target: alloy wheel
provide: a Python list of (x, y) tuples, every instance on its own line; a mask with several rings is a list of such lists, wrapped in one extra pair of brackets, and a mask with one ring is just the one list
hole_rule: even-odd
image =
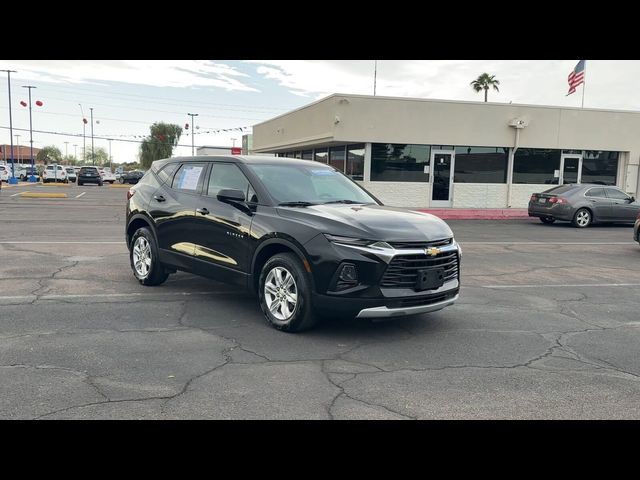
[(267, 275), (264, 285), (264, 295), (267, 307), (272, 315), (277, 319), (281, 321), (286, 321), (290, 319), (295, 312), (298, 301), (298, 289), (293, 275), (284, 267), (279, 266), (273, 268)]
[(136, 272), (143, 279), (148, 276), (151, 266), (151, 262), (152, 262), (150, 245), (147, 239), (143, 237), (138, 237), (134, 243), (133, 252), (133, 261)]

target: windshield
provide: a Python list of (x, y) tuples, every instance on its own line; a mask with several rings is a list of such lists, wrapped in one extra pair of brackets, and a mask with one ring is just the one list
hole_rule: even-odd
[(278, 203), (299, 202), (306, 202), (316, 204), (333, 202), (356, 203), (377, 203), (374, 199), (345, 176), (331, 168), (323, 165), (283, 165), (267, 164), (265, 165), (251, 165), (251, 169), (255, 172), (271, 195)]

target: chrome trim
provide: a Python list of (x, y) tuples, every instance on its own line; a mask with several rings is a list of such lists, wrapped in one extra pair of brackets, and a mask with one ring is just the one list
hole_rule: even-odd
[(355, 318), (375, 318), (399, 316), (403, 316), (438, 311), (454, 303), (459, 297), (459, 293), (453, 298), (432, 304), (420, 306), (393, 308), (389, 308), (385, 306), (369, 308), (361, 310)]
[[(421, 248), (404, 249), (388, 248), (384, 248), (369, 246), (359, 246), (336, 242), (333, 242), (334, 244), (354, 249), (375, 255), (386, 263), (389, 264), (394, 257), (400, 255), (425, 255), (425, 249)], [(441, 253), (445, 253), (453, 251), (459, 251), (457, 242), (453, 239), (450, 245), (439, 247)]]

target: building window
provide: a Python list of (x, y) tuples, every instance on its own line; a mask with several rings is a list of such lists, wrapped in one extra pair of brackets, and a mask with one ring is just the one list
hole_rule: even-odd
[(358, 180), (362, 181), (364, 177), (364, 162), (365, 148), (364, 144), (354, 144), (350, 145), (347, 145), (346, 174), (354, 180)]
[(331, 147), (329, 150), (329, 164), (341, 172), (344, 172), (345, 168), (345, 146), (338, 147)]
[(514, 161), (513, 184), (558, 184), (559, 178), (554, 175), (559, 172), (560, 166), (561, 150), (549, 149), (541, 149), (519, 148), (514, 155)]
[(314, 160), (322, 163), (327, 164), (328, 162), (328, 150), (325, 148), (321, 149), (315, 149), (314, 154)]
[(313, 158), (313, 150), (304, 150), (306, 151), (302, 151), (301, 156), (302, 159), (308, 160), (312, 160)]
[(404, 144), (388, 144), (372, 143), (371, 168), (371, 181), (421, 182), (429, 182), (430, 148), (428, 145)]
[(508, 155), (509, 149), (501, 147), (455, 147), (455, 168), (454, 183), (506, 183), (507, 175)]
[(585, 151), (583, 157), (581, 183), (592, 183), (604, 185), (616, 185), (618, 165), (619, 152), (597, 151)]
[(293, 157), (294, 158), (300, 159), (301, 157), (301, 151), (295, 151)]

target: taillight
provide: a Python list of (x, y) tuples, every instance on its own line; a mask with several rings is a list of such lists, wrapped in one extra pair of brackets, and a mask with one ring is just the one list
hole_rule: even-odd
[(133, 190), (132, 188), (127, 191), (127, 200), (128, 200), (135, 194), (135, 190)]
[(551, 197), (549, 200), (550, 203), (567, 204), (568, 204), (568, 201), (566, 199), (559, 197)]

